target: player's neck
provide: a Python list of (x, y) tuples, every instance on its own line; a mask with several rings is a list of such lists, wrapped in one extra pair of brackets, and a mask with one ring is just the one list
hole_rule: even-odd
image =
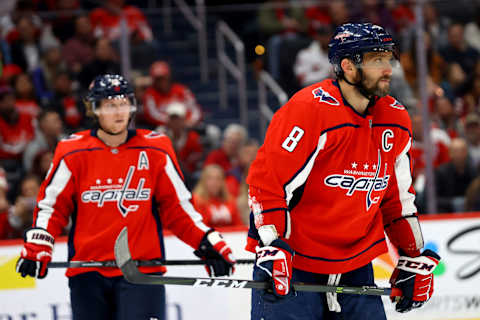
[(340, 78), (338, 82), (343, 96), (352, 107), (360, 114), (364, 114), (368, 106), (370, 101), (362, 94), (360, 92), (355, 86), (349, 84), (345, 81)]
[(125, 130), (119, 134), (115, 135), (110, 134), (101, 129), (97, 129), (97, 134), (98, 138), (108, 146), (111, 147), (117, 147), (125, 142), (127, 138), (128, 134), (128, 130)]

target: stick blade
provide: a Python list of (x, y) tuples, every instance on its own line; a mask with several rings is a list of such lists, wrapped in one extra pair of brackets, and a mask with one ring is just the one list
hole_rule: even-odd
[(132, 260), (128, 242), (128, 234), (127, 227), (124, 227), (118, 236), (115, 242), (114, 249), (114, 253), (117, 266), (119, 267), (125, 279), (129, 282), (135, 284), (164, 284), (160, 276), (148, 275), (141, 273), (138, 269), (134, 260)]
[(115, 258), (117, 265), (121, 270), (122, 266), (122, 265), (126, 264), (129, 260), (132, 260), (129, 248), (128, 241), (128, 232), (127, 227), (124, 227), (119, 234), (115, 242), (114, 248), (114, 252)]

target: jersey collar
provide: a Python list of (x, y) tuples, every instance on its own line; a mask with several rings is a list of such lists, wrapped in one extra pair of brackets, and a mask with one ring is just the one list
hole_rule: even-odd
[(348, 107), (357, 115), (363, 118), (365, 118), (372, 113), (370, 109), (374, 106), (379, 99), (380, 98), (376, 96), (372, 99), (370, 101), (364, 113), (363, 114), (358, 112), (345, 98), (341, 90), (338, 80), (334, 80), (333, 79), (332, 84), (337, 87), (342, 99), (344, 105)]
[[(123, 144), (125, 144), (132, 138), (137, 135), (137, 133), (136, 129), (128, 129), (127, 139), (126, 140)], [(96, 139), (102, 140), (98, 137), (97, 132), (98, 128), (92, 128), (90, 131), (90, 135), (93, 137), (98, 138)]]

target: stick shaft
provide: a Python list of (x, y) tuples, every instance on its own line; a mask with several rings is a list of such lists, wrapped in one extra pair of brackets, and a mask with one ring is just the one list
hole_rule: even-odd
[[(112, 261), (60, 261), (50, 262), (48, 266), (50, 268), (87, 268), (110, 267), (117, 267), (116, 261), (110, 260)], [(202, 260), (138, 260), (134, 262), (139, 266), (178, 266), (201, 265), (205, 265), (205, 262)], [(251, 259), (241, 259), (237, 260), (236, 264), (253, 264), (255, 260)]]

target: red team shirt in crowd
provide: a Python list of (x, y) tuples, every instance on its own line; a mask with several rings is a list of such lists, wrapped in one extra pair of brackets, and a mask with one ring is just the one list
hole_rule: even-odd
[(186, 119), (188, 124), (196, 124), (201, 120), (202, 116), (201, 110), (195, 99), (194, 95), (188, 88), (181, 84), (177, 83), (173, 83), (169, 92), (165, 94), (159, 92), (152, 87), (147, 88), (144, 97), (144, 108), (143, 113), (145, 121), (156, 126), (164, 125), (168, 122), (169, 116), (166, 111), (169, 104), (173, 102), (178, 102), (184, 104), (187, 110)]
[(389, 96), (378, 99), (374, 105), (368, 108), (366, 115), (359, 114), (343, 98), (336, 81), (325, 80), (300, 91), (275, 114), (267, 132), (265, 140), (250, 168), (248, 178), (250, 202), (255, 225), (250, 228), (247, 250), (254, 251), (258, 238), (256, 229), (262, 225), (275, 224), (281, 238), (285, 239), (294, 250), (293, 267), (310, 272), (328, 274), (344, 273), (366, 265), (377, 256), (387, 251), (384, 226), (398, 218), (416, 214), (411, 175), (411, 164), (408, 153), (411, 145), (411, 122), (406, 110), (399, 102)]
[[(185, 186), (169, 139), (164, 135), (146, 130), (129, 131), (128, 141), (116, 148), (108, 147), (95, 135), (95, 131), (84, 131), (71, 136), (58, 144), (52, 165), (42, 185), (37, 199), (38, 205), (34, 212), (34, 227), (44, 228), (55, 237), (61, 234), (71, 215), (72, 225), (69, 237), (69, 260), (82, 261), (97, 261), (114, 260), (114, 243), (122, 228), (128, 226), (130, 247), (133, 259), (147, 260), (164, 257), (162, 228), (168, 228), (177, 236), (192, 247), (197, 248), (204, 234), (208, 229), (201, 220), (201, 216), (193, 207), (190, 201), (191, 195)], [(114, 268), (87, 269), (76, 268), (67, 270), (67, 277), (90, 271), (96, 271), (108, 277), (121, 275), (121, 270)], [(140, 267), (145, 272), (165, 271), (164, 267)]]
[(230, 200), (225, 201), (217, 198), (213, 198), (206, 201), (201, 199), (197, 196), (194, 195), (193, 200), (195, 207), (203, 216), (203, 220), (207, 226), (214, 228), (216, 227), (229, 226), (239, 226), (244, 225), (240, 217), (235, 199), (233, 198)]
[(120, 21), (123, 14), (126, 18), (129, 34), (135, 33), (139, 35), (140, 39), (147, 41), (150, 41), (154, 38), (150, 27), (143, 13), (137, 8), (133, 6), (125, 6), (122, 10), (122, 15), (115, 14), (103, 8), (98, 8), (92, 11), (90, 17), (91, 22), (95, 37), (99, 38), (104, 36), (110, 40), (115, 40), (121, 37), (121, 26)]
[(35, 121), (31, 114), (27, 113), (19, 112), (19, 118), (16, 123), (12, 124), (7, 123), (4, 119), (0, 117), (0, 159), (15, 159), (20, 158), (28, 143), (34, 138), (35, 132)]

